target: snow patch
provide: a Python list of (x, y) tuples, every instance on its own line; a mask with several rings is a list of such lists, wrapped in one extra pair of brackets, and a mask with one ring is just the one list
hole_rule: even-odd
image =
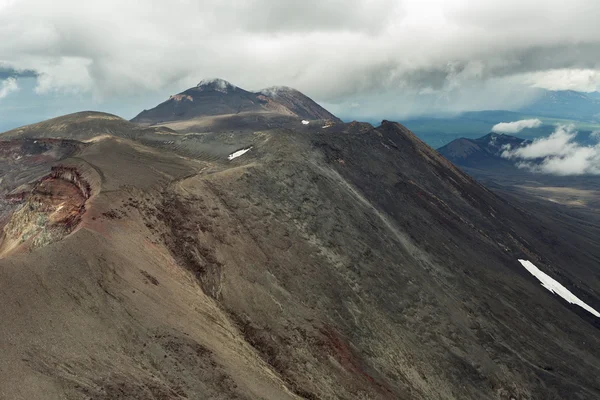
[(307, 120), (302, 120), (302, 124), (304, 125), (308, 125), (310, 122)]
[(233, 153), (228, 156), (228, 160), (230, 160), (230, 161), (246, 153), (252, 149), (252, 147), (250, 147), (248, 148), (239, 150)]
[(519, 259), (519, 261), (522, 265), (525, 268), (541, 282), (543, 287), (544, 287), (551, 292), (558, 295), (571, 304), (575, 304), (581, 307), (595, 316), (600, 318), (600, 313), (585, 303), (580, 299), (574, 295), (566, 288), (561, 284), (540, 270), (532, 263), (530, 261)]

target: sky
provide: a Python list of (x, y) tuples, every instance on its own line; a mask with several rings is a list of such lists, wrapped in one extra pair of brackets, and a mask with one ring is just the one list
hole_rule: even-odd
[(0, 0), (0, 130), (75, 111), (90, 109), (110, 112), (128, 118), (207, 78), (220, 77), (250, 91), (280, 84), (297, 88), (343, 118), (370, 119), (401, 119), (416, 116), (488, 109), (516, 109), (532, 101), (542, 89), (593, 92), (600, 87), (600, 29), (600, 3), (596, 0), (353, 0), (238, 0), (234, 1), (162, 0)]

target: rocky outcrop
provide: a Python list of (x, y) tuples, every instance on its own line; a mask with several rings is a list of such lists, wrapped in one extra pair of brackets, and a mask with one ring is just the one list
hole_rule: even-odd
[(13, 204), (22, 203), (27, 197), (31, 192), (24, 191), (20, 191), (15, 193), (10, 193), (5, 196), (5, 200), (10, 204)]

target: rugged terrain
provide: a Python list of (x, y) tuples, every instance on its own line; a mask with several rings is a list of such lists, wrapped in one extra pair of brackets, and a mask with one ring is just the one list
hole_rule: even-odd
[[(15, 239), (0, 261), (0, 398), (9, 399), (443, 399), (594, 399), (600, 397), (600, 319), (548, 291), (517, 262), (528, 259), (595, 309), (600, 309), (600, 225), (592, 220), (564, 226), (560, 217), (496, 195), (465, 174), (399, 124), (384, 120), (379, 126), (331, 121), (327, 124), (261, 125), (257, 128), (190, 132), (138, 126), (107, 114), (80, 113), (9, 132), (0, 137), (24, 155), (2, 152), (2, 169), (11, 179), (1, 187), (7, 206), (2, 228), (5, 233), (24, 229), (22, 210), (32, 210), (28, 221), (51, 211), (28, 207), (41, 192), (47, 204), (58, 207), (71, 189), (69, 211), (80, 203), (83, 211), (64, 233), (37, 245)], [(23, 144), (35, 137), (52, 138), (53, 154), (36, 162)], [(237, 116), (229, 116), (226, 124), (235, 124)], [(59, 186), (45, 187), (53, 178)]]

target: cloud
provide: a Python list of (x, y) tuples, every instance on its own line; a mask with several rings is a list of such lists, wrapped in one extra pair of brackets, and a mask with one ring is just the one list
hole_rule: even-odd
[(36, 93), (43, 94), (54, 91), (62, 91), (68, 93), (75, 93), (91, 91), (93, 88), (93, 82), (91, 78), (89, 69), (91, 61), (85, 58), (71, 57), (63, 57), (52, 65), (48, 65), (43, 72), (39, 73), (37, 77), (37, 85), (35, 89)]
[(583, 92), (593, 92), (598, 90), (598, 82), (600, 82), (600, 71), (589, 69), (558, 69), (549, 71), (536, 72), (523, 75), (523, 81), (534, 87), (557, 91), (562, 90), (571, 90)]
[(6, 97), (10, 94), (19, 90), (19, 87), (16, 79), (12, 77), (11, 77), (1, 81), (0, 82), (0, 99), (2, 99)]
[(517, 133), (527, 128), (537, 128), (542, 125), (542, 121), (538, 119), (528, 119), (511, 122), (507, 122), (499, 123), (493, 126), (492, 130), (493, 132), (502, 133), (512, 134)]
[(582, 146), (575, 141), (577, 134), (572, 125), (559, 125), (549, 137), (536, 139), (531, 144), (515, 149), (507, 149), (502, 153), (502, 157), (518, 161), (516, 166), (535, 172), (565, 176), (569, 175), (600, 174), (600, 143), (593, 146)]
[(19, 0), (0, 0), (0, 11), (3, 8), (10, 6), (18, 1)]
[(152, 0), (91, 0), (84, 2), (77, 0), (5, 0), (0, 3), (0, 37), (12, 38), (0, 42), (0, 63), (15, 70), (35, 72), (39, 93), (86, 93), (108, 101), (134, 95), (160, 92), (168, 95), (194, 85), (204, 77), (218, 76), (250, 91), (279, 84), (294, 87), (340, 111), (354, 102), (362, 104), (361, 111), (372, 115), (384, 112), (390, 117), (429, 112), (458, 112), (471, 109), (515, 108), (536, 97), (537, 88), (574, 88), (597, 89), (600, 78), (600, 26), (597, 21), (600, 5), (596, 0), (573, 0), (568, 3), (560, 0), (493, 0), (477, 3), (461, 0), (311, 0), (303, 2), (292, 0)]
[[(397, 17), (398, 7), (401, 2), (393, 0), (374, 0), (370, 1), (358, 0), (307, 0), (300, 2), (296, 0), (249, 0), (249, 1), (236, 2), (237, 13), (229, 15), (231, 22), (237, 27), (246, 29), (250, 32), (264, 33), (311, 32), (317, 31), (330, 32), (343, 30), (354, 31), (363, 31), (369, 33), (378, 33), (390, 23), (389, 18)], [(229, 11), (229, 7), (225, 6), (218, 11)], [(374, 15), (380, 15), (378, 19), (371, 18)]]

